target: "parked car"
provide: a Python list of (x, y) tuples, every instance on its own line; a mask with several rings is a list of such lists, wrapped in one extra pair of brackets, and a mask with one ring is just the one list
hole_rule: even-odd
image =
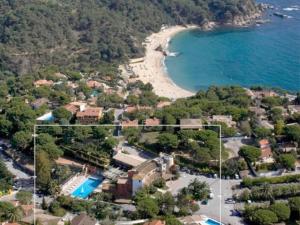
[(234, 204), (237, 202), (235, 200), (231, 198), (227, 198), (225, 201), (226, 204)]

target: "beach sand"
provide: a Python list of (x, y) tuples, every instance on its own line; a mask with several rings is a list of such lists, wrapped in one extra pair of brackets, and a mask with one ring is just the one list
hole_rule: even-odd
[(165, 57), (162, 52), (154, 50), (159, 46), (163, 46), (164, 51), (167, 46), (170, 39), (176, 34), (182, 31), (189, 29), (194, 29), (198, 27), (194, 26), (190, 26), (186, 27), (180, 26), (172, 26), (161, 31), (157, 33), (152, 34), (146, 39), (145, 43), (146, 53), (145, 51), (144, 61), (129, 64), (132, 70), (139, 80), (145, 83), (151, 83), (153, 86), (154, 92), (159, 96), (167, 97), (173, 99), (188, 97), (194, 95), (195, 93), (184, 89), (176, 85), (169, 77), (165, 69), (163, 62)]

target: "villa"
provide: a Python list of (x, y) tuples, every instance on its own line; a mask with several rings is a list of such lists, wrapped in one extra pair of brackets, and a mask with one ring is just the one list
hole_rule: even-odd
[(138, 125), (138, 120), (126, 120), (121, 122), (121, 126), (122, 128), (133, 127), (137, 127)]
[(88, 81), (86, 82), (88, 83), (86, 83), (88, 87), (93, 89), (96, 88), (102, 88), (103, 87), (102, 83), (98, 82), (99, 81), (90, 80)]
[(98, 122), (102, 116), (103, 112), (103, 108), (97, 107), (92, 107), (84, 109), (84, 111), (80, 111), (76, 113), (76, 117), (77, 121), (81, 124), (94, 124)]
[(65, 109), (72, 113), (72, 115), (74, 115), (78, 112), (81, 112), (85, 110), (87, 105), (87, 103), (83, 102), (71, 102), (63, 107), (65, 108)]
[(115, 192), (116, 198), (122, 198), (127, 199), (135, 195), (136, 191), (146, 185), (150, 185), (153, 181), (160, 177), (166, 180), (172, 179), (172, 172), (174, 169), (175, 163), (174, 165), (174, 160), (173, 156), (161, 153), (159, 157), (155, 158), (156, 159), (146, 161), (129, 171), (126, 177), (119, 177), (117, 181), (117, 186), (116, 184)]
[(296, 113), (300, 113), (300, 105), (289, 105), (288, 108), (288, 110), (290, 113), (292, 115)]
[(164, 225), (167, 223), (165, 221), (159, 220), (154, 220), (147, 222), (142, 225)]
[(262, 162), (272, 162), (274, 161), (273, 156), (273, 155), (270, 145), (269, 141), (267, 139), (263, 139), (259, 141), (259, 145), (261, 150), (261, 154), (260, 159)]
[(145, 120), (145, 126), (147, 127), (148, 126), (152, 127), (153, 126), (159, 126), (160, 124), (160, 120), (157, 118), (149, 118)]
[(180, 119), (180, 128), (181, 130), (186, 129), (192, 129), (201, 130), (202, 128), (202, 120), (200, 119)]
[(214, 121), (224, 123), (229, 127), (234, 127), (236, 126), (236, 122), (234, 121), (233, 120), (231, 115), (213, 115), (211, 121)]
[(52, 86), (54, 82), (52, 80), (48, 80), (42, 79), (44, 80), (38, 80), (34, 82), (34, 86), (36, 87), (45, 86)]
[(74, 217), (71, 222), (71, 225), (94, 225), (98, 224), (97, 220), (96, 220), (92, 218), (86, 214), (85, 213), (81, 213), (81, 214)]

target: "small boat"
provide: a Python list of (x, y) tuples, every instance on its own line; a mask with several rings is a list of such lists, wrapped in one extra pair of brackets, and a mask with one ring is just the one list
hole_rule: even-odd
[(281, 18), (288, 18), (288, 16), (284, 14), (278, 12), (274, 12), (273, 15)]

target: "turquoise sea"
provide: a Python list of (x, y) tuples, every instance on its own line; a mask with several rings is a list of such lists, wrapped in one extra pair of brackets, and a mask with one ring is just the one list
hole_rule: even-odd
[[(300, 91), (300, 0), (267, 0), (262, 2), (273, 4), (276, 9), (267, 11), (264, 18), (272, 20), (270, 22), (259, 26), (254, 26), (246, 28), (222, 28), (212, 31), (205, 32), (198, 30), (187, 31), (177, 34), (171, 41), (169, 45), (169, 51), (179, 53), (176, 57), (169, 56), (165, 60), (166, 69), (171, 79), (179, 86), (189, 90), (196, 91), (200, 89), (204, 89), (212, 85), (240, 85), (246, 87), (256, 85), (260, 85), (270, 87), (277, 87), (291, 91)], [(282, 19), (273, 15), (274, 12), (279, 12), (287, 15), (291, 18)]]

